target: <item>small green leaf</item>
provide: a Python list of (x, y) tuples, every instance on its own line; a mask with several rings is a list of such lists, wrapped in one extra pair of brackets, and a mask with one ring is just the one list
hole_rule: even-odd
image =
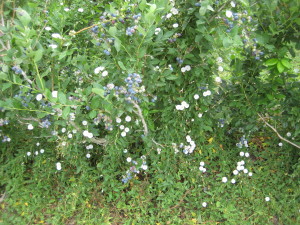
[(120, 66), (122, 70), (126, 70), (126, 68), (123, 63), (124, 62), (118, 61), (118, 65)]
[(99, 95), (100, 96), (104, 98), (104, 90), (99, 88), (92, 88), (92, 92)]
[(291, 66), (290, 62), (286, 59), (282, 59), (281, 62), (283, 66), (287, 68), (291, 68)]
[(26, 26), (30, 23), (31, 19), (30, 15), (24, 10), (21, 8), (19, 8), (16, 10), (18, 19), (19, 19), (24, 26)]
[(63, 110), (62, 112), (62, 116), (64, 119), (68, 119), (67, 118), (71, 110), (70, 106), (66, 106)]
[(174, 75), (170, 75), (164, 78), (167, 80), (175, 80), (179, 78), (178, 76)]
[(5, 83), (3, 84), (2, 85), (2, 91), (4, 91), (13, 85), (11, 84), (13, 83)]
[(38, 50), (33, 53), (35, 53), (34, 57), (34, 61), (37, 62), (42, 59), (43, 54), (43, 50), (41, 49)]
[(89, 114), (88, 114), (91, 119), (94, 119), (96, 117), (97, 113), (94, 109), (93, 111), (89, 112)]
[(271, 66), (277, 64), (278, 63), (278, 59), (274, 58), (270, 59), (269, 59), (264, 63), (268, 66)]
[(6, 80), (7, 78), (7, 74), (3, 72), (0, 72), (0, 79), (2, 79)]
[(213, 11), (215, 10), (211, 7), (213, 6), (208, 5), (207, 8), (208, 10)]
[(66, 96), (64, 93), (60, 92), (58, 94), (58, 99), (61, 104), (66, 104), (67, 101)]
[(114, 45), (116, 49), (117, 52), (119, 52), (121, 48), (121, 40), (117, 38), (115, 38)]
[(108, 31), (108, 33), (114, 37), (115, 37), (117, 32), (117, 28), (115, 27), (110, 27)]
[(283, 63), (279, 62), (277, 64), (277, 68), (280, 74), (281, 73), (283, 72), (285, 68), (282, 64)]

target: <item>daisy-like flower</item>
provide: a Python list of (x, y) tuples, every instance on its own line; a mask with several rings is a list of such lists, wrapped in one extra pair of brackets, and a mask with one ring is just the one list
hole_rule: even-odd
[(27, 126), (28, 130), (33, 130), (34, 128), (32, 124), (30, 124)]
[(126, 162), (131, 162), (132, 160), (131, 156), (130, 158), (129, 156), (126, 160), (128, 161)]
[(227, 177), (222, 177), (222, 182), (225, 183), (228, 181)]
[(68, 12), (70, 9), (68, 8), (64, 8), (64, 11)]
[(204, 115), (201, 113), (199, 113), (198, 116), (200, 118)]
[(177, 15), (178, 14), (178, 10), (175, 8), (173, 8), (170, 10), (173, 15)]
[(27, 152), (27, 156), (30, 156), (31, 154), (31, 152)]
[(123, 125), (121, 125), (120, 128), (122, 130), (126, 127)]
[(126, 136), (126, 132), (124, 130), (122, 133), (121, 131), (121, 136), (124, 137)]
[(161, 28), (156, 28), (155, 31), (155, 35), (158, 35), (159, 32), (161, 32)]
[(207, 203), (205, 202), (203, 202), (202, 205), (203, 207), (207, 207)]
[(79, 12), (83, 12), (85, 10), (83, 8), (79, 8), (78, 11)]
[(236, 180), (235, 179), (231, 179), (231, 183), (234, 184), (236, 183)]
[(127, 126), (124, 130), (127, 134), (130, 130)]
[(222, 66), (219, 66), (218, 69), (219, 72), (223, 72), (224, 70)]
[(176, 24), (173, 24), (173, 28), (178, 28), (179, 24), (178, 26), (178, 23), (174, 23)]
[(240, 156), (244, 156), (246, 154), (244, 152), (240, 152), (239, 154)]
[(103, 71), (102, 73), (102, 77), (106, 77), (108, 75), (108, 71)]
[(59, 46), (55, 44), (54, 44), (50, 44), (49, 47), (53, 49), (55, 49)]
[(198, 100), (199, 99), (199, 95), (197, 94), (195, 94), (194, 97), (195, 100)]
[(285, 135), (287, 135), (287, 137), (291, 137), (291, 132), (289, 132)]
[(51, 36), (54, 38), (62, 39), (61, 35), (57, 33), (53, 33)]
[(91, 156), (88, 152), (86, 155), (86, 158), (90, 158)]
[(86, 126), (88, 123), (87, 121), (82, 121), (82, 125)]
[(280, 142), (278, 145), (278, 146), (282, 147), (283, 145), (284, 144)]
[(249, 157), (250, 155), (247, 151), (245, 154), (245, 157)]
[(220, 57), (218, 57), (217, 60), (218, 63), (222, 63), (223, 61), (224, 60)]
[(231, 18), (233, 15), (232, 11), (226, 10), (226, 17)]
[(215, 82), (220, 83), (222, 83), (222, 81), (220, 77), (216, 77), (215, 80)]
[(131, 121), (131, 117), (130, 116), (126, 116), (125, 119), (126, 122), (130, 122)]
[(62, 128), (61, 132), (64, 133), (66, 132), (66, 128)]
[(38, 94), (36, 97), (37, 102), (38, 101), (41, 101), (43, 97), (43, 95), (42, 94)]
[(253, 174), (254, 173), (250, 172), (249, 171), (248, 176), (253, 176)]
[(45, 26), (45, 30), (49, 31), (53, 28), (47, 26), (46, 28)]
[(144, 170), (147, 170), (148, 168), (148, 166), (147, 165), (143, 165), (140, 167)]
[(211, 92), (212, 91), (208, 90), (204, 92), (203, 95), (204, 97), (212, 95), (211, 94)]
[(266, 202), (270, 201), (270, 197), (265, 197), (265, 201), (268, 201)]
[(122, 119), (121, 121), (121, 118), (116, 118), (116, 122), (119, 123), (121, 123)]
[(200, 166), (204, 166), (205, 164), (202, 160), (200, 163)]
[(234, 170), (233, 173), (234, 175), (238, 175), (239, 171), (238, 173), (238, 170)]
[(41, 149), (40, 152), (42, 155), (44, 153), (44, 149)]
[(68, 138), (72, 138), (73, 136), (71, 132), (69, 135), (68, 133)]

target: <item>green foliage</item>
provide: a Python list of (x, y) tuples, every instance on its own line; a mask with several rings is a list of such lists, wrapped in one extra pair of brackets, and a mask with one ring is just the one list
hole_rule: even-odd
[(7, 224), (214, 224), (299, 224), (299, 136), (300, 132), (299, 71), (299, 2), (291, 0), (274, 1), (268, 0), (257, 1), (247, 0), (233, 2), (224, 0), (182, 1), (153, 0), (115, 1), (47, 1), (6, 1), (2, 5), (0, 81), (0, 153), (1, 171), (0, 192), (6, 194), (0, 202), (1, 211), (0, 222)]

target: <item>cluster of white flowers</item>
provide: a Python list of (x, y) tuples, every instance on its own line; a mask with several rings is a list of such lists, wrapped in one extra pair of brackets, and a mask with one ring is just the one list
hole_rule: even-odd
[(190, 71), (191, 70), (191, 66), (190, 65), (186, 65), (186, 66), (181, 68), (181, 72), (183, 72), (183, 73), (187, 71)]
[(161, 154), (161, 148), (157, 148), (157, 153), (160, 154)]
[(203, 172), (204, 174), (206, 172), (206, 168), (203, 166), (206, 164), (202, 161), (201, 160), (199, 170)]
[(184, 148), (183, 153), (185, 154), (189, 154), (193, 153), (194, 149), (196, 148), (196, 144), (195, 143), (188, 134), (186, 137), (186, 141), (190, 144), (188, 145), (184, 145), (183, 148)]
[(73, 121), (74, 121), (76, 117), (75, 114), (76, 113), (70, 113), (69, 116), (70, 120)]
[(179, 110), (183, 110), (189, 108), (189, 104), (184, 101), (183, 102), (182, 101), (180, 105), (176, 105), (176, 109)]
[(204, 97), (212, 95), (211, 94), (211, 92), (212, 91), (208, 90), (204, 92), (203, 95)]
[(105, 70), (105, 67), (101, 66), (94, 69), (94, 71), (95, 74), (100, 74), (98, 73), (102, 72), (102, 77), (106, 77), (108, 75), (108, 71)]
[(79, 12), (83, 12), (85, 10), (83, 8), (79, 8), (78, 11)]
[(90, 132), (86, 130), (83, 131), (83, 136), (90, 138), (93, 138), (93, 133)]
[(248, 152), (244, 153), (245, 152), (240, 152), (239, 154), (242, 158), (244, 156), (248, 158), (250, 155)]
[(54, 44), (50, 44), (49, 47), (53, 49), (55, 49), (59, 46), (55, 44)]
[(50, 36), (52, 36), (52, 38), (62, 39), (62, 36), (61, 35), (57, 33), (54, 33)]
[(124, 126), (125, 125), (121, 125), (120, 128), (121, 130), (125, 130), (121, 132), (121, 136), (124, 137), (125, 137), (130, 130), (129, 128)]
[(89, 150), (93, 149), (93, 145), (91, 144), (85, 147), (87, 148), (85, 149)]
[(222, 79), (220, 77), (216, 77), (215, 80), (215, 82), (220, 83), (222, 83)]

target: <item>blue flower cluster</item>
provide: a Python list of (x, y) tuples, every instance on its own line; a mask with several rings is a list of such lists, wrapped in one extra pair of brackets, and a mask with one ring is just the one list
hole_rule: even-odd
[(47, 119), (42, 120), (41, 125), (42, 128), (49, 128), (50, 127), (52, 123), (46, 118)]
[(178, 64), (182, 64), (183, 62), (183, 60), (181, 58), (177, 57), (176, 60)]
[(242, 136), (240, 139), (239, 143), (238, 143), (235, 145), (239, 148), (242, 148), (244, 144), (245, 147), (248, 147), (248, 142), (246, 138), (244, 137), (246, 136)]
[(126, 183), (130, 180), (132, 179), (132, 173), (129, 171), (127, 171), (126, 176), (123, 176), (122, 182), (125, 184)]
[(136, 15), (133, 15), (132, 19), (133, 18), (135, 20), (139, 19), (140, 17), (141, 19), (141, 14), (140, 13)]
[(98, 114), (96, 118), (95, 117), (93, 121), (95, 125), (97, 125), (101, 123), (102, 122), (103, 122), (106, 130), (111, 131), (113, 130), (112, 120), (106, 115), (102, 114)]
[(95, 26), (91, 28), (91, 31), (96, 34), (99, 32), (99, 27), (97, 26)]
[(14, 66), (13, 68), (12, 66), (12, 70), (17, 74), (22, 74), (23, 71), (21, 71), (23, 70), (18, 67)]
[(5, 142), (10, 142), (12, 140), (7, 136), (3, 136), (2, 142), (4, 143)]
[(134, 32), (135, 34), (136, 29), (135, 31), (135, 26), (131, 27), (126, 28), (126, 35), (128, 36), (132, 36), (133, 34)]
[(145, 91), (140, 87), (140, 83), (142, 83), (142, 80), (140, 75), (136, 73), (131, 73), (133, 74), (128, 74), (127, 78), (125, 78), (125, 80), (127, 88), (127, 93), (125, 95), (126, 98), (130, 100), (138, 101), (139, 103), (140, 99), (136, 96), (137, 93)]
[(104, 52), (104, 55), (105, 53), (108, 57), (110, 55), (110, 51), (109, 51), (105, 49), (103, 52)]

